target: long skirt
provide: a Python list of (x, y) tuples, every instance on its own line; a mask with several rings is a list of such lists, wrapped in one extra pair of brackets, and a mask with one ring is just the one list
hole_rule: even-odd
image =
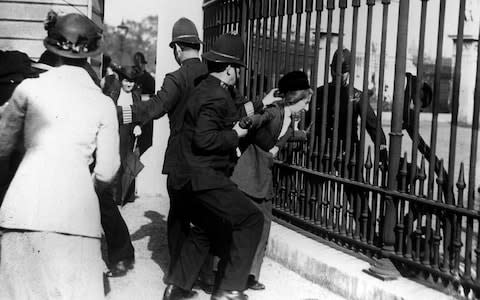
[(10, 230), (6, 230), (0, 238), (0, 299), (104, 299), (103, 273), (104, 265), (101, 255), (100, 239), (55, 233)]

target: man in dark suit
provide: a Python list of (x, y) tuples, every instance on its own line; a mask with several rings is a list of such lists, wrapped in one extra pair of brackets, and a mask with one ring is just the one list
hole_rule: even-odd
[(136, 72), (135, 82), (140, 88), (142, 94), (146, 94), (151, 95), (155, 93), (155, 80), (151, 74), (144, 68), (147, 62), (143, 53), (141, 52), (136, 52), (133, 57), (134, 65), (134, 69)]
[[(220, 256), (215, 289), (212, 299), (246, 299), (245, 290), (254, 255), (263, 229), (263, 215), (229, 178), (237, 159), (236, 151), (240, 137), (246, 136), (247, 130), (240, 127), (238, 122), (244, 107), (242, 102), (238, 102), (233, 87), (238, 80), (240, 68), (245, 66), (243, 62), (244, 48), (243, 42), (239, 36), (226, 34), (219, 37), (209, 52), (202, 56), (207, 62), (209, 75), (200, 82), (193, 92), (189, 101), (182, 133), (182, 150), (184, 165), (180, 167), (187, 183), (192, 192), (193, 199), (184, 199), (190, 221), (203, 231), (191, 231), (182, 246), (179, 258), (167, 276), (168, 290), (179, 288), (186, 290), (191, 289), (206, 258), (212, 249)], [(166, 293), (163, 299), (180, 299), (171, 297)]]

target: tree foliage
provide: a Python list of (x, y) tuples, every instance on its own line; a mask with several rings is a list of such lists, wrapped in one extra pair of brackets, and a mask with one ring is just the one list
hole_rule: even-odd
[[(105, 24), (104, 37), (105, 46), (104, 49), (104, 53), (112, 58), (112, 62), (119, 65), (133, 65), (133, 61), (132, 59), (135, 52), (139, 51), (143, 53), (148, 63), (146, 67), (148, 72), (155, 72), (156, 56), (157, 30), (157, 26), (158, 20), (157, 16), (148, 16), (139, 22), (131, 20), (125, 20), (125, 24), (128, 28), (128, 32), (125, 37), (116, 26)], [(122, 53), (122, 41), (123, 43), (123, 56)]]

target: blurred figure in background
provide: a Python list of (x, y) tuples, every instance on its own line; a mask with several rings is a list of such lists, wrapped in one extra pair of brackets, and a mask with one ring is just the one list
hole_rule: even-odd
[(141, 94), (145, 94), (152, 95), (155, 93), (155, 80), (151, 74), (144, 68), (147, 62), (143, 53), (141, 52), (136, 52), (133, 57), (134, 69), (136, 73), (135, 82), (141, 90)]

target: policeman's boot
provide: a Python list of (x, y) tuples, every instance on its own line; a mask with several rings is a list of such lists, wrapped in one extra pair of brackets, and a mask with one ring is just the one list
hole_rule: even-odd
[(174, 300), (189, 299), (193, 298), (197, 296), (197, 292), (189, 290), (186, 290), (172, 284), (168, 284), (166, 288), (163, 296), (163, 300)]
[(230, 291), (222, 290), (218, 290), (212, 295), (211, 300), (247, 300), (248, 298), (248, 296), (241, 291)]

